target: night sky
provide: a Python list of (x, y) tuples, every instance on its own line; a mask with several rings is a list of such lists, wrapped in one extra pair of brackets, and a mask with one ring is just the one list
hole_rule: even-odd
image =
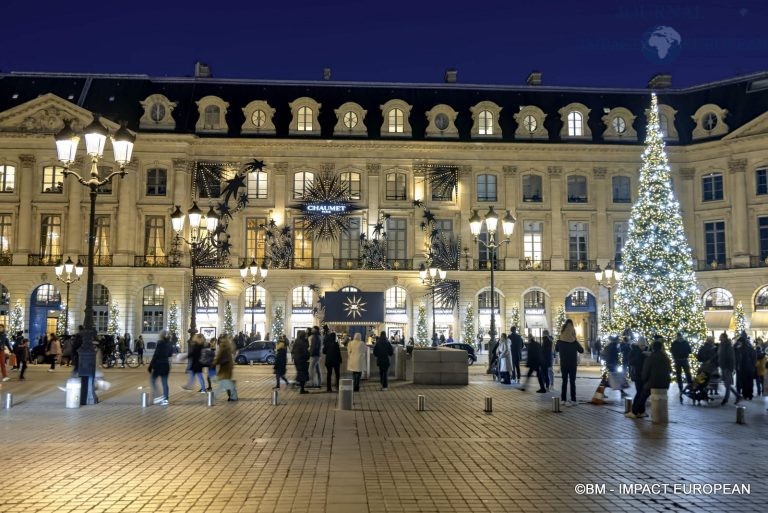
[[(643, 87), (653, 73), (672, 72), (675, 87), (703, 83), (768, 69), (768, 0), (714, 0), (673, 2), (524, 0), (418, 0), (230, 1), (209, 2), (168, 0), (113, 2), (107, 0), (70, 2), (4, 0), (2, 8), (3, 27), (0, 31), (0, 71), (127, 73), (155, 76), (190, 76), (197, 60), (210, 64), (214, 77), (280, 80), (320, 80), (324, 66), (332, 69), (332, 80), (376, 82), (441, 82), (446, 68), (457, 67), (459, 83), (490, 84), (523, 84), (530, 70), (542, 70), (544, 85), (568, 86)], [(654, 28), (670, 27), (679, 40), (662, 59), (654, 46), (644, 53), (641, 43)]]

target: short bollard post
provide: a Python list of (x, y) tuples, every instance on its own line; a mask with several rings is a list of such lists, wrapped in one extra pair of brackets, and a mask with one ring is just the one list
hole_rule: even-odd
[[(737, 424), (745, 424), (745, 416), (746, 408), (743, 406), (738, 406), (736, 409), (736, 420)], [(6, 408), (8, 407), (7, 405)]]
[(141, 395), (141, 408), (145, 408), (149, 406), (149, 394), (146, 392), (142, 392)]
[(279, 405), (279, 390), (273, 390), (272, 394), (272, 398), (271, 403), (273, 406)]
[(492, 397), (485, 397), (484, 406), (484, 412), (488, 413), (492, 413), (493, 409), (493, 406)]
[(625, 414), (631, 412), (632, 408), (633, 401), (632, 399), (628, 397), (624, 399), (624, 412)]
[(13, 405), (13, 397), (12, 393), (9, 392), (4, 395), (4, 408), (6, 409), (10, 409)]
[(417, 400), (417, 411), (425, 411), (425, 396), (423, 395), (418, 395)]
[(214, 406), (214, 393), (213, 391), (209, 391), (206, 395), (207, 395), (207, 406), (210, 407)]
[(561, 412), (560, 405), (560, 398), (558, 397), (552, 397), (552, 411), (556, 413), (560, 413)]
[(353, 379), (339, 379), (338, 406), (338, 410), (351, 410), (353, 406)]

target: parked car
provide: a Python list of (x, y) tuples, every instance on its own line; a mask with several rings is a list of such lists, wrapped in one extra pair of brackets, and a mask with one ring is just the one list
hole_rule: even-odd
[(461, 349), (466, 351), (468, 355), (468, 365), (472, 365), (473, 363), (477, 361), (477, 357), (475, 353), (475, 349), (472, 345), (464, 343), (446, 343), (441, 346), (456, 349)]
[(266, 363), (271, 365), (275, 363), (276, 356), (275, 349), (276, 343), (272, 341), (256, 341), (249, 344), (243, 348), (236, 351), (235, 362), (242, 365), (252, 363), (250, 362), (262, 363)]

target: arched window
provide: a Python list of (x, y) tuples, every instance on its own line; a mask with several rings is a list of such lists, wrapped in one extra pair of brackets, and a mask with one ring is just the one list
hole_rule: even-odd
[(669, 124), (667, 116), (664, 114), (660, 113), (659, 116), (659, 125), (661, 133), (664, 138), (669, 137)]
[(395, 286), (397, 287), (392, 287), (386, 290), (385, 295), (385, 308), (389, 310), (390, 309), (406, 309), (406, 302), (407, 292), (403, 287), (399, 287)]
[(341, 181), (346, 185), (351, 199), (355, 200), (359, 200), (361, 197), (361, 178), (360, 173), (354, 172), (345, 172), (340, 175)]
[(253, 310), (266, 308), (266, 289), (260, 286), (256, 286), (254, 291), (254, 287), (248, 287), (245, 292), (245, 303), (246, 307), (245, 309), (246, 313), (249, 313)]
[(340, 292), (360, 292), (360, 289), (354, 286), (346, 286), (341, 289), (340, 288)]
[(613, 203), (631, 203), (630, 178), (625, 176), (614, 176), (612, 179)]
[(479, 113), (478, 120), (478, 135), (493, 135), (493, 113), (487, 110), (484, 110)]
[(703, 297), (704, 309), (707, 310), (730, 310), (734, 308), (734, 300), (732, 294), (727, 290), (723, 288), (714, 288), (706, 291)]
[(526, 293), (524, 297), (524, 310), (539, 309), (544, 309), (546, 304), (546, 295), (544, 291), (538, 290), (533, 290)]
[(768, 310), (768, 286), (763, 286), (757, 293), (755, 297), (754, 310)]
[(308, 186), (314, 179), (314, 174), (311, 172), (298, 172), (294, 174), (293, 199), (302, 199), (305, 192)]
[(164, 288), (154, 285), (149, 285), (143, 288), (142, 315), (142, 333), (158, 333), (162, 331), (164, 326)]
[(313, 131), (313, 110), (309, 107), (303, 106), (298, 109), (298, 120), (297, 131)]
[(395, 172), (386, 174), (386, 199), (395, 201), (400, 200), (406, 200), (407, 196), (406, 192), (407, 182), (406, 173)]
[(314, 303), (312, 290), (307, 286), (300, 286), (293, 289), (292, 294), (292, 308), (312, 308)]
[[(478, 294), (478, 310), (482, 309), (489, 310), (491, 307), (491, 297), (489, 289), (488, 291), (484, 291)], [(498, 291), (494, 292), (493, 300), (494, 304), (493, 303), (494, 310), (498, 313), (500, 310), (501, 297)]]
[(586, 177), (579, 175), (569, 175), (567, 181), (567, 191), (568, 197), (567, 199), (569, 203), (587, 203), (588, 199), (587, 186), (587, 181)]
[(95, 325), (97, 332), (101, 334), (107, 332), (109, 320), (110, 298), (110, 294), (108, 288), (100, 284), (95, 284), (93, 291), (94, 298), (93, 301), (93, 312)]
[(59, 292), (52, 284), (43, 284), (36, 289), (34, 302), (36, 306), (60, 305), (61, 301), (61, 297)]
[(389, 111), (388, 116), (388, 133), (404, 133), (404, 115), (402, 109), (394, 108)]
[(496, 176), (491, 174), (482, 174), (477, 176), (477, 201), (481, 202), (492, 201), (497, 201), (497, 183)]
[(567, 115), (568, 125), (568, 136), (583, 136), (583, 117), (581, 113), (577, 111), (572, 111)]
[(542, 180), (541, 176), (533, 174), (523, 175), (522, 179), (523, 187), (522, 186), (523, 194), (523, 202), (542, 202), (543, 193), (542, 192)]
[(220, 108), (215, 105), (210, 105), (205, 107), (204, 114), (204, 129), (215, 129), (219, 128)]

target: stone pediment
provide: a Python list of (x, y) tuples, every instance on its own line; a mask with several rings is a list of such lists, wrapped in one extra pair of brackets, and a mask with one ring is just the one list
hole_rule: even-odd
[(737, 138), (768, 134), (768, 111), (767, 111), (753, 119), (732, 132), (722, 139), (725, 140), (737, 139)]
[[(76, 131), (80, 131), (93, 121), (93, 113), (51, 93), (47, 93), (34, 99), (0, 113), (0, 132), (36, 133), (45, 134), (52, 134), (58, 132), (63, 126), (63, 119), (73, 119), (72, 128)], [(113, 122), (101, 116), (101, 121), (108, 130), (113, 132), (119, 128), (119, 124)]]

